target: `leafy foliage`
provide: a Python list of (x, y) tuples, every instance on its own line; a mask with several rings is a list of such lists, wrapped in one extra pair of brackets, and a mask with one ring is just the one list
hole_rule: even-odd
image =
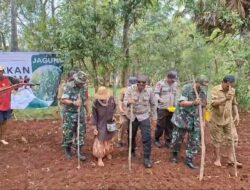
[[(64, 60), (64, 68), (66, 72), (75, 67), (79, 67), (89, 75), (89, 85), (96, 87), (100, 85), (122, 85), (126, 83), (124, 76), (142, 73), (149, 75), (152, 84), (165, 77), (166, 70), (173, 68), (178, 70), (181, 83), (189, 81), (193, 75), (205, 74), (209, 76), (212, 86), (220, 83), (225, 74), (233, 74), (237, 76), (237, 90), (239, 105), (244, 109), (248, 109), (250, 105), (249, 101), (250, 97), (248, 84), (250, 80), (250, 50), (249, 46), (250, 38), (250, 28), (249, 3), (245, 0), (196, 0), (159, 1), (149, 0), (71, 0), (17, 0), (18, 4), (19, 38), (19, 48), (23, 51), (54, 51), (60, 53)], [(3, 10), (0, 14), (0, 35), (4, 34), (7, 43), (10, 39), (10, 9), (8, 1), (2, 0), (0, 6)], [(8, 43), (5, 48), (8, 49)]]

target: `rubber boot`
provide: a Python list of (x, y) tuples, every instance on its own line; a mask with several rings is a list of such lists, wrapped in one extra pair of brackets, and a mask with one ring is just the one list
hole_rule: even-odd
[(67, 146), (69, 147), (64, 147), (64, 150), (65, 158), (69, 160), (72, 158), (71, 147), (72, 146)]
[(178, 152), (172, 152), (172, 158), (170, 160), (171, 163), (178, 163)]
[(192, 158), (188, 158), (188, 156), (185, 161), (185, 163), (189, 168), (194, 169), (198, 169), (199, 167), (195, 165), (194, 164), (192, 160)]

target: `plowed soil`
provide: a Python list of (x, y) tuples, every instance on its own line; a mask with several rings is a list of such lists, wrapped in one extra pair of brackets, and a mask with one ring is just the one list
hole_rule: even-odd
[[(234, 168), (226, 165), (227, 161), (226, 156), (226, 151), (222, 151), (223, 156), (222, 161), (223, 166), (219, 168), (213, 165), (214, 154), (209, 135), (209, 127), (205, 128), (206, 138), (206, 151), (205, 174), (203, 182), (198, 180), (199, 170), (195, 171), (188, 168), (183, 164), (185, 153), (185, 145), (182, 146), (182, 151), (180, 161), (176, 166), (169, 162), (170, 154), (169, 149), (165, 148), (160, 149), (153, 146), (152, 155), (154, 165), (152, 169), (145, 169), (142, 163), (142, 146), (140, 134), (138, 133), (138, 142), (137, 159), (132, 161), (132, 171), (129, 173), (127, 158), (127, 148), (115, 148), (112, 160), (104, 160), (105, 166), (101, 168), (97, 166), (96, 161), (91, 152), (93, 141), (92, 129), (88, 126), (87, 133), (87, 137), (85, 149), (87, 160), (81, 163), (81, 168), (77, 170), (77, 159), (75, 155), (72, 160), (66, 160), (61, 145), (62, 138), (61, 131), (61, 120), (27, 121), (10, 121), (6, 137), (9, 145), (0, 145), (0, 189), (200, 189), (250, 189), (250, 126), (250, 113), (241, 113), (241, 122), (237, 129), (239, 136), (239, 145), (237, 148), (237, 158), (244, 164), (242, 169), (238, 169), (238, 177), (234, 177)], [(200, 161), (200, 154), (195, 161), (198, 165)]]

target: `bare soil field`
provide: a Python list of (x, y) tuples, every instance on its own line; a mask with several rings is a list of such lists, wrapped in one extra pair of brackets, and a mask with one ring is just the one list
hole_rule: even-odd
[[(81, 168), (77, 170), (77, 160), (76, 156), (71, 160), (66, 160), (61, 145), (62, 138), (61, 129), (61, 120), (13, 121), (9, 122), (6, 139), (10, 145), (0, 145), (0, 189), (200, 189), (250, 189), (250, 126), (250, 113), (241, 113), (241, 122), (237, 129), (239, 136), (239, 145), (237, 148), (237, 159), (243, 163), (243, 168), (238, 170), (238, 177), (234, 177), (234, 167), (226, 166), (227, 160), (225, 151), (223, 151), (222, 164), (224, 165), (220, 168), (213, 166), (214, 153), (209, 134), (209, 127), (205, 128), (206, 138), (206, 149), (205, 172), (204, 181), (198, 181), (199, 170), (195, 171), (188, 168), (183, 164), (185, 153), (184, 151), (185, 145), (182, 146), (182, 150), (180, 162), (176, 165), (169, 163), (170, 153), (169, 149), (165, 148), (159, 149), (152, 145), (152, 156), (154, 163), (153, 169), (145, 169), (142, 163), (142, 146), (140, 134), (138, 134), (138, 142), (137, 159), (132, 161), (132, 172), (128, 171), (127, 151), (127, 147), (117, 149), (115, 147), (112, 160), (104, 160), (105, 166), (101, 168), (97, 166), (96, 161), (91, 152), (93, 141), (93, 133), (90, 127), (87, 130), (85, 152), (87, 156), (87, 160), (81, 163)], [(200, 154), (195, 161), (199, 164)]]

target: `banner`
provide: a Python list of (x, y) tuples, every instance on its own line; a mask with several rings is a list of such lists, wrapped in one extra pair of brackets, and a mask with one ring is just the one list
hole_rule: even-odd
[(49, 106), (57, 104), (57, 91), (60, 81), (62, 70), (62, 62), (60, 58), (56, 54), (44, 52), (45, 53), (35, 52), (0, 52), (0, 65), (5, 65), (4, 75), (14, 77), (25, 81), (29, 83), (38, 84), (34, 86), (24, 86), (15, 91), (12, 92), (11, 100), (11, 108), (14, 109), (39, 108), (45, 108)]

